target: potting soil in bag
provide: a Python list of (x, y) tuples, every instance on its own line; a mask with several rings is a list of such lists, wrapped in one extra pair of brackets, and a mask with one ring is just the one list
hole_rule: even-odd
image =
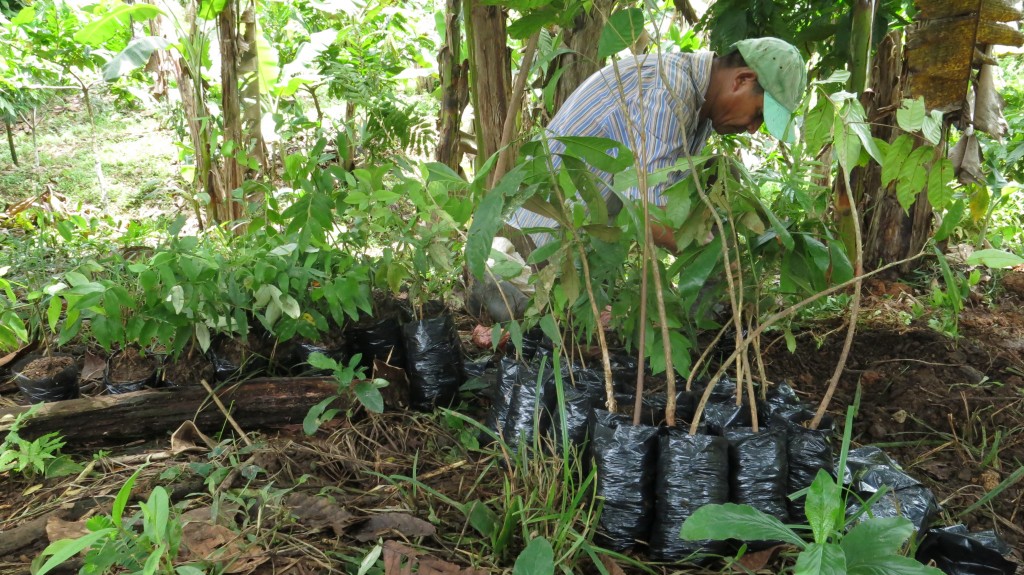
[(12, 368), (16, 385), (33, 403), (58, 401), (78, 398), (80, 394), (78, 383), (80, 372), (78, 365), (70, 355), (56, 355), (48, 357), (40, 357), (36, 355), (30, 355)]
[(522, 448), (529, 449), (536, 437), (546, 432), (550, 419), (549, 409), (545, 392), (545, 379), (552, 377), (550, 358), (547, 354), (542, 353), (537, 356), (532, 364), (527, 366), (521, 365), (516, 374), (516, 383), (511, 397), (507, 420), (504, 429), (504, 437), (507, 445), (514, 454)]
[(1005, 558), (1011, 551), (1010, 547), (992, 531), (969, 533), (965, 525), (957, 525), (949, 527), (929, 530), (917, 550), (915, 558), (926, 565), (932, 562), (947, 575), (1014, 575), (1017, 567), (1015, 563)]
[[(809, 487), (822, 468), (835, 477), (835, 469), (833, 449), (834, 422), (830, 416), (825, 416), (816, 431), (803, 425), (813, 419), (815, 413), (806, 409), (797, 408), (789, 411), (777, 410), (772, 417), (771, 426), (785, 430), (788, 465), (787, 494), (792, 494)], [(791, 499), (787, 498), (790, 517), (793, 522), (802, 523), (807, 518), (804, 511), (805, 497)]]
[(654, 488), (658, 428), (631, 425), (627, 417), (602, 410), (594, 410), (591, 432), (591, 450), (597, 470), (596, 494), (604, 500), (596, 541), (602, 546), (617, 551), (629, 550), (639, 543), (648, 541), (653, 514)]
[[(505, 357), (500, 360), (497, 374), (492, 385), (487, 392), (487, 396), (490, 401), (490, 405), (485, 422), (486, 427), (504, 440), (505, 425), (508, 420), (510, 406), (516, 383), (518, 372), (521, 366), (514, 358)], [(481, 434), (480, 440), (483, 445), (491, 443), (491, 437), (486, 434)]]
[(437, 317), (409, 322), (403, 328), (406, 357), (406, 368), (409, 384), (410, 407), (428, 412), (438, 406), (448, 407), (457, 396), (460, 386), (465, 379), (462, 368), (461, 345), (455, 325), (451, 315), (446, 313)]
[(788, 520), (787, 489), (788, 470), (785, 434), (779, 430), (770, 428), (762, 429), (757, 432), (741, 428), (726, 431), (725, 436), (729, 443), (729, 459), (730, 501), (739, 504), (746, 504), (767, 514), (777, 517), (784, 522)]
[[(892, 517), (901, 516), (910, 520), (917, 532), (922, 535), (931, 525), (941, 510), (932, 492), (906, 473), (879, 448), (869, 446), (849, 451), (847, 462), (846, 476), (850, 481), (850, 486), (864, 501), (884, 487), (887, 492), (871, 506), (871, 514), (875, 517)], [(847, 509), (847, 516), (851, 517), (861, 512), (863, 507), (857, 498), (850, 498)]]
[(406, 366), (402, 327), (397, 317), (391, 316), (375, 322), (365, 327), (357, 326), (349, 328), (347, 332), (347, 339), (350, 343), (352, 354), (361, 354), (360, 365), (368, 370), (372, 368), (373, 360), (378, 359), (394, 366)]
[(709, 554), (721, 554), (726, 543), (720, 541), (692, 541), (681, 539), (679, 535), (683, 523), (700, 507), (707, 504), (722, 504), (729, 500), (728, 459), (728, 441), (721, 437), (702, 435), (691, 435), (680, 429), (671, 429), (659, 437), (656, 473), (654, 518), (650, 538), (650, 554), (657, 559), (667, 561), (679, 561), (696, 553)]

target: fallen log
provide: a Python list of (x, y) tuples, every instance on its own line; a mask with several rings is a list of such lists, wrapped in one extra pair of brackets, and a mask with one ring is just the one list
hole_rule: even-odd
[[(69, 400), (44, 404), (29, 420), (22, 423), (18, 435), (30, 440), (51, 432), (59, 432), (67, 444), (114, 443), (145, 438), (169, 435), (185, 420), (193, 420), (198, 428), (207, 433), (214, 433), (227, 427), (225, 416), (212, 400), (208, 392), (202, 386), (188, 386)], [(240, 427), (246, 431), (301, 422), (311, 407), (329, 396), (337, 393), (337, 382), (331, 377), (302, 377), (298, 378), (258, 378), (222, 387), (214, 392)], [(0, 437), (10, 428), (12, 421), (7, 415), (17, 416), (29, 407), (0, 408)], [(338, 407), (345, 409), (344, 398)]]

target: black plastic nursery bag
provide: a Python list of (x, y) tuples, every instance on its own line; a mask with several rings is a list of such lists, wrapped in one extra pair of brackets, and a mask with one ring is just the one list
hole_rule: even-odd
[[(49, 376), (36, 378), (27, 376), (22, 373), (33, 361), (41, 359), (39, 355), (30, 355), (12, 368), (16, 385), (33, 403), (59, 401), (78, 398), (80, 394), (78, 386), (80, 371), (76, 361), (71, 360), (69, 365)], [(58, 356), (53, 356), (71, 358), (71, 356)]]
[[(514, 392), (519, 370), (522, 366), (513, 358), (505, 357), (500, 360), (497, 376), (492, 385), (488, 390), (487, 395), (490, 402), (490, 407), (485, 422), (486, 427), (503, 439), (505, 427), (508, 419), (512, 396)], [(481, 435), (481, 443), (490, 443), (490, 438)]]
[(789, 517), (787, 502), (787, 488), (788, 472), (786, 438), (784, 433), (777, 429), (772, 428), (762, 429), (756, 432), (750, 429), (741, 428), (726, 431), (725, 436), (729, 443), (729, 461), (730, 499), (733, 503), (746, 504), (765, 513), (776, 517), (785, 522)]
[(653, 514), (653, 508), (657, 436), (658, 428), (631, 425), (627, 417), (602, 410), (594, 410), (591, 435), (591, 448), (597, 470), (597, 495), (604, 500), (597, 537), (598, 544), (613, 550), (624, 551), (648, 540)]
[(929, 530), (917, 550), (916, 559), (925, 564), (933, 561), (938, 568), (948, 575), (1013, 575), (1016, 571), (1017, 565), (1003, 556), (1011, 552), (1011, 548), (992, 531), (969, 533), (965, 525), (956, 525), (950, 527)]
[(391, 365), (401, 367), (406, 365), (402, 326), (397, 316), (390, 316), (375, 322), (367, 326), (355, 326), (347, 329), (347, 338), (350, 343), (352, 355), (361, 354), (360, 365), (367, 369), (372, 369), (373, 359), (378, 359)]
[(531, 365), (521, 365), (516, 373), (516, 383), (509, 404), (508, 416), (504, 429), (504, 438), (509, 449), (516, 453), (521, 448), (532, 446), (535, 438), (540, 437), (547, 431), (550, 420), (549, 407), (545, 389), (551, 386), (545, 382), (553, 377), (550, 356), (541, 352)]
[(409, 322), (403, 328), (407, 362), (406, 367), (409, 384), (410, 406), (415, 409), (429, 411), (438, 406), (449, 406), (454, 401), (465, 378), (463, 372), (460, 341), (452, 316), (446, 313), (434, 318)]
[(681, 539), (679, 535), (683, 523), (702, 505), (726, 503), (729, 498), (728, 459), (728, 442), (725, 438), (705, 435), (691, 435), (680, 429), (671, 429), (659, 436), (654, 516), (650, 539), (650, 553), (654, 558), (665, 561), (679, 561), (697, 553), (706, 554), (719, 554), (724, 550), (725, 541), (692, 541)]
[[(803, 425), (813, 419), (815, 413), (806, 409), (796, 408), (789, 411), (776, 410), (772, 417), (771, 426), (785, 430), (788, 465), (787, 494), (792, 494), (809, 487), (822, 468), (835, 477), (834, 451), (833, 447), (834, 425), (833, 419), (829, 416), (824, 417), (818, 429), (813, 430)], [(801, 523), (807, 518), (804, 511), (805, 497), (787, 500), (791, 521)]]
[[(849, 451), (846, 474), (852, 488), (861, 499), (865, 500), (885, 486), (887, 492), (871, 506), (871, 512), (874, 517), (891, 517), (902, 516), (910, 520), (916, 530), (921, 534), (931, 526), (941, 510), (932, 492), (923, 486), (916, 480), (902, 471), (896, 463), (877, 447), (868, 446)], [(851, 498), (847, 511), (847, 516), (852, 516), (862, 511), (862, 504), (855, 498)]]

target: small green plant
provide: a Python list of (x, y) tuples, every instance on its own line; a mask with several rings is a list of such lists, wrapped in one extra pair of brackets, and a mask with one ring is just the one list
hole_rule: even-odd
[(173, 563), (178, 554), (182, 533), (182, 524), (174, 515), (167, 491), (161, 485), (154, 488), (147, 501), (139, 504), (140, 511), (125, 523), (124, 512), (140, 469), (129, 478), (116, 495), (110, 515), (96, 515), (85, 524), (90, 534), (74, 539), (62, 539), (52, 543), (32, 562), (33, 575), (44, 575), (80, 552), (86, 551), (82, 573), (105, 573), (119, 567), (135, 573), (172, 575), (201, 572), (188, 565), (180, 566), (176, 569)]
[(18, 433), (21, 427), (42, 405), (36, 404), (16, 418), (0, 446), (0, 473), (14, 472), (33, 479), (38, 473), (46, 477), (57, 477), (80, 471), (81, 467), (74, 463), (65, 455), (60, 455), (60, 448), (65, 445), (58, 432), (49, 433), (31, 441), (21, 438)]
[(359, 365), (361, 354), (354, 355), (346, 366), (321, 353), (312, 353), (308, 363), (315, 368), (331, 371), (338, 385), (338, 393), (327, 398), (310, 408), (303, 422), (303, 430), (309, 435), (313, 435), (322, 424), (333, 419), (341, 410), (328, 407), (338, 399), (354, 394), (357, 400), (369, 411), (375, 413), (382, 413), (384, 409), (384, 401), (380, 389), (388, 385), (387, 381), (379, 378), (368, 381)]
[[(941, 570), (926, 566), (903, 554), (914, 531), (911, 521), (903, 517), (873, 517), (869, 512), (846, 518), (846, 490), (826, 471), (821, 469), (806, 493), (807, 525), (793, 527), (785, 525), (778, 519), (746, 505), (728, 504), (705, 506), (697, 510), (683, 525), (680, 536), (688, 540), (715, 540), (738, 539), (748, 541), (781, 541), (795, 546), (799, 551), (792, 571), (793, 575), (816, 575), (822, 573), (844, 573), (848, 575), (869, 575), (877, 573), (894, 573), (902, 575), (941, 575)], [(859, 397), (859, 389), (857, 399), (848, 409), (838, 469), (844, 469), (852, 432), (852, 423)], [(881, 490), (861, 506), (868, 511), (871, 504), (885, 493)], [(798, 531), (811, 533), (812, 541), (808, 543)]]

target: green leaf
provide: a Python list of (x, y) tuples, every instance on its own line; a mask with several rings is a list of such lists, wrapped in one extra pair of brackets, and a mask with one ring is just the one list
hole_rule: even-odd
[(841, 547), (835, 544), (829, 544), (811, 543), (804, 551), (799, 554), (794, 570), (794, 575), (847, 575), (846, 558)]
[(928, 173), (925, 163), (933, 152), (932, 147), (923, 146), (913, 150), (902, 167), (897, 182), (896, 194), (898, 202), (905, 211), (909, 211), (909, 207), (915, 202), (917, 197), (924, 189), (927, 183)]
[(166, 548), (161, 543), (151, 552), (145, 563), (142, 571), (142, 575), (153, 575), (156, 573)]
[(807, 545), (802, 538), (776, 518), (746, 505), (727, 503), (706, 505), (700, 508), (684, 522), (680, 535), (685, 540), (718, 540), (735, 539), (751, 541), (776, 540), (792, 544), (802, 549)]
[(913, 141), (910, 136), (905, 134), (899, 136), (889, 147), (882, 164), (882, 185), (887, 185), (898, 177), (903, 166), (911, 152), (913, 147)]
[(925, 139), (935, 146), (939, 145), (941, 141), (942, 128), (943, 122), (943, 113), (937, 110), (932, 110), (929, 115), (925, 116), (921, 129)]
[(331, 396), (319, 402), (310, 408), (303, 420), (303, 431), (308, 435), (314, 435), (321, 425), (321, 417), (327, 408), (337, 397)]
[(119, 32), (126, 29), (130, 22), (141, 22), (165, 13), (153, 4), (139, 3), (137, 4), (124, 4), (115, 8), (97, 20), (86, 25), (74, 34), (74, 40), (80, 43), (87, 44), (94, 47), (98, 47), (115, 36)]
[(197, 14), (200, 18), (208, 20), (215, 19), (224, 8), (226, 6), (227, 0), (200, 0), (200, 5)]
[(934, 241), (942, 241), (948, 238), (961, 222), (965, 213), (966, 209), (965, 203), (960, 199), (956, 199), (950, 206), (943, 215), (941, 224), (934, 234)]
[(482, 535), (486, 537), (491, 537), (495, 532), (498, 527), (499, 518), (495, 512), (481, 500), (478, 499), (466, 504), (463, 508), (471, 526), (475, 529)]
[[(565, 146), (563, 154), (581, 159), (597, 169), (613, 174), (632, 166), (634, 159), (632, 152), (623, 144), (612, 139), (593, 137), (578, 137), (564, 136), (555, 138)], [(616, 155), (611, 155), (608, 151), (615, 151)]]
[(176, 314), (180, 314), (182, 312), (184, 305), (184, 293), (183, 288), (179, 285), (173, 285), (167, 298), (167, 299), (171, 304)]
[(816, 543), (825, 543), (837, 528), (842, 525), (845, 507), (840, 488), (828, 472), (821, 468), (807, 492), (805, 507), (807, 516)]
[(1005, 268), (1018, 266), (1024, 264), (1024, 258), (1006, 251), (995, 249), (985, 249), (976, 251), (968, 257), (966, 261), (970, 265), (983, 265), (990, 268)]
[(261, 27), (257, 24), (256, 34), (257, 70), (257, 77), (259, 84), (259, 89), (261, 94), (268, 94), (272, 93), (279, 79), (281, 72), (278, 62), (279, 60), (277, 51), (273, 45), (268, 41)]
[(577, 192), (583, 199), (590, 213), (590, 221), (605, 224), (608, 219), (607, 203), (598, 188), (596, 175), (587, 168), (586, 164), (577, 158), (570, 156), (563, 156), (563, 162), (562, 173), (568, 175)]
[(98, 541), (116, 532), (115, 528), (107, 528), (86, 535), (76, 539), (62, 539), (54, 542), (47, 546), (33, 564), (45, 557), (49, 556), (48, 560), (37, 569), (33, 569), (34, 575), (43, 575), (55, 568), (84, 550), (89, 548)]
[(48, 325), (54, 334), (56, 331), (56, 325), (62, 310), (62, 300), (57, 297), (52, 297), (47, 307), (47, 311), (46, 316)]
[(316, 352), (309, 355), (308, 364), (317, 369), (328, 370), (333, 372), (341, 369), (337, 361), (329, 357), (322, 353)]
[(846, 572), (848, 575), (945, 575), (940, 569), (923, 565), (915, 559), (898, 555), (886, 555), (875, 553), (859, 559), (858, 563), (854, 566), (849, 567)]
[(144, 467), (141, 467), (134, 472), (120, 489), (116, 496), (112, 506), (111, 515), (112, 520), (115, 525), (121, 525), (124, 510), (130, 497), (132, 488), (139, 474)]
[(470, 270), (478, 279), (482, 279), (485, 273), (486, 261), (490, 253), (493, 239), (500, 229), (504, 222), (502, 215), (505, 195), (518, 189), (524, 177), (524, 171), (517, 166), (503, 177), (496, 186), (489, 191), (480, 202), (474, 214), (472, 223), (468, 233), (465, 251), (465, 257)]
[(360, 564), (357, 575), (366, 575), (376, 563), (382, 552), (382, 546), (378, 544), (364, 557)]
[(859, 138), (848, 125), (844, 123), (842, 116), (836, 115), (834, 121), (834, 147), (839, 164), (847, 173), (854, 168), (860, 156), (861, 146), (861, 142)]
[(548, 541), (543, 537), (534, 537), (516, 559), (513, 570), (513, 575), (553, 575), (555, 569), (553, 549)]
[(806, 114), (804, 124), (804, 135), (808, 151), (815, 154), (824, 147), (830, 136), (834, 123), (834, 107), (828, 99), (821, 98), (815, 107)]
[(640, 37), (644, 29), (644, 18), (643, 11), (638, 8), (629, 8), (615, 13), (610, 17), (602, 30), (598, 44), (598, 60), (602, 59), (615, 54), (633, 45)]
[(555, 238), (531, 252), (526, 261), (530, 264), (536, 264), (545, 261), (558, 251), (562, 246), (561, 239)]
[(205, 324), (200, 323), (196, 323), (194, 327), (194, 331), (197, 343), (199, 344), (201, 351), (205, 352), (208, 351), (211, 343), (211, 338), (209, 330)]
[(879, 555), (898, 554), (914, 530), (912, 523), (904, 517), (875, 518), (871, 517), (864, 520), (854, 526), (842, 539), (840, 543), (846, 555), (849, 569), (853, 569), (859, 564)]
[(924, 98), (920, 96), (917, 100), (904, 99), (901, 106), (896, 113), (897, 123), (901, 129), (907, 132), (913, 132), (921, 129), (926, 113)]
[(602, 224), (589, 224), (581, 227), (588, 235), (598, 239), (607, 243), (617, 243), (621, 237), (622, 233), (621, 228)]
[(171, 43), (163, 38), (151, 36), (134, 39), (119, 53), (103, 66), (103, 78), (107, 81), (113, 81), (125, 75), (146, 64), (154, 51), (166, 48)]
[(280, 297), (279, 304), (282, 311), (288, 316), (293, 319), (299, 318), (301, 314), (300, 306), (293, 296), (286, 294)]
[(28, 6), (21, 9), (15, 17), (11, 19), (10, 23), (15, 26), (19, 26), (31, 23), (35, 20), (36, 13), (35, 9), (30, 6)]
[(943, 157), (936, 161), (929, 172), (928, 177), (928, 202), (936, 209), (942, 210), (952, 201), (953, 191), (948, 184), (954, 177), (954, 168), (952, 162), (947, 158)]
[(374, 413), (383, 413), (384, 409), (384, 402), (383, 397), (378, 388), (369, 381), (360, 381), (354, 385), (354, 391), (357, 398), (363, 405), (368, 410)]

